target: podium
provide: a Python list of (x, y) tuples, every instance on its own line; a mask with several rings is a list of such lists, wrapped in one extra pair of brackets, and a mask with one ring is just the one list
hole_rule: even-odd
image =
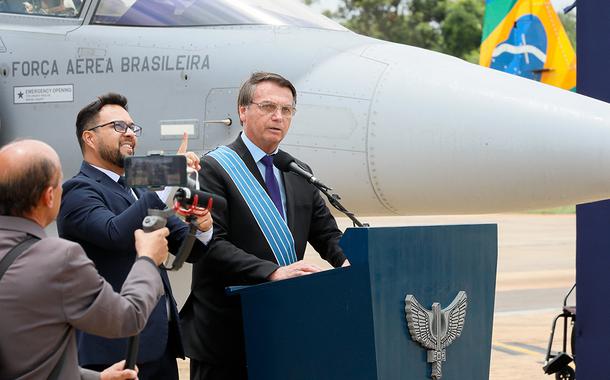
[(446, 359), (442, 364), (442, 379), (488, 379), (490, 358), (497, 257), (497, 225), (456, 225), (380, 228), (349, 228), (340, 242), (352, 266), (341, 268), (292, 279), (233, 289), (241, 298), (249, 380), (314, 380), (429, 379), (432, 365), (427, 362), (427, 350), (411, 338), (405, 312), (405, 297), (410, 293), (425, 308), (430, 310), (435, 301), (445, 309), (461, 290), (467, 293), (467, 310), (461, 335), (446, 350)]

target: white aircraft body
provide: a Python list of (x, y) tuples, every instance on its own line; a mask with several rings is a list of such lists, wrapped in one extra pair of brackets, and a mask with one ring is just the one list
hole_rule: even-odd
[(75, 135), (74, 119), (78, 110), (101, 94), (112, 90), (128, 96), (131, 116), (144, 130), (136, 151), (141, 155), (153, 150), (174, 153), (185, 130), (190, 134), (189, 148), (202, 153), (233, 140), (241, 130), (235, 104), (239, 85), (251, 72), (260, 70), (277, 72), (292, 80), (298, 91), (297, 113), (282, 148), (313, 166), (316, 175), (342, 196), (342, 203), (358, 215), (487, 213), (549, 207), (601, 199), (610, 197), (610, 106), (604, 102), (465, 62), (446, 55), (365, 37), (354, 33), (297, 2), (250, 0), (61, 0), (53, 12), (43, 0), (38, 4), (19, 0), (0, 0), (0, 142), (5, 143), (21, 136), (46, 140), (61, 154), (66, 179), (77, 173), (81, 158)]

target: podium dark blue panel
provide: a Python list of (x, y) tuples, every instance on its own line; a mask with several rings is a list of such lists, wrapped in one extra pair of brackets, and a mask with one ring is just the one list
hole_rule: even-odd
[(460, 289), (468, 293), (468, 307), (465, 325), (460, 338), (447, 348), (447, 361), (443, 363), (443, 379), (488, 379), (489, 370), (497, 256), (497, 227), (493, 225), (448, 226), (348, 229), (341, 243), (353, 266), (279, 282), (263, 284), (239, 290), (243, 311), (249, 379), (333, 380), (348, 379), (427, 379), (431, 368), (426, 361), (426, 350), (410, 338), (405, 315), (405, 296), (412, 293), (425, 308), (430, 309), (433, 302), (440, 302), (443, 308), (449, 305)]
[(310, 276), (250, 287), (241, 291), (249, 379), (292, 379), (376, 379), (376, 367), (374, 352), (370, 292), (366, 281), (357, 281), (368, 276), (362, 269), (342, 268)]

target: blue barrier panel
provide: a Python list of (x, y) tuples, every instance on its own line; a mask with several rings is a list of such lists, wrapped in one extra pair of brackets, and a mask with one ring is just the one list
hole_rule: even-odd
[[(606, 379), (610, 377), (604, 366), (610, 356), (610, 302), (610, 253), (610, 200), (577, 206), (577, 261), (576, 265), (577, 289), (577, 318), (576, 326), (577, 379)], [(582, 94), (610, 102), (610, 17), (610, 1), (578, 0), (577, 12), (577, 91)]]

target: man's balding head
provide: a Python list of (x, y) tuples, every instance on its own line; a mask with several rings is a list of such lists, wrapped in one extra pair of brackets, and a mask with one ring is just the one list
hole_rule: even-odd
[[(47, 192), (60, 186), (61, 172), (61, 165), (57, 154), (48, 144), (35, 140), (19, 140), (0, 148), (0, 215), (23, 217), (35, 212), (38, 207), (50, 208), (48, 205), (41, 205), (43, 195)], [(56, 205), (51, 206), (52, 210), (43, 210), (52, 213), (60, 200), (55, 198)], [(51, 215), (53, 219), (57, 215)]]

